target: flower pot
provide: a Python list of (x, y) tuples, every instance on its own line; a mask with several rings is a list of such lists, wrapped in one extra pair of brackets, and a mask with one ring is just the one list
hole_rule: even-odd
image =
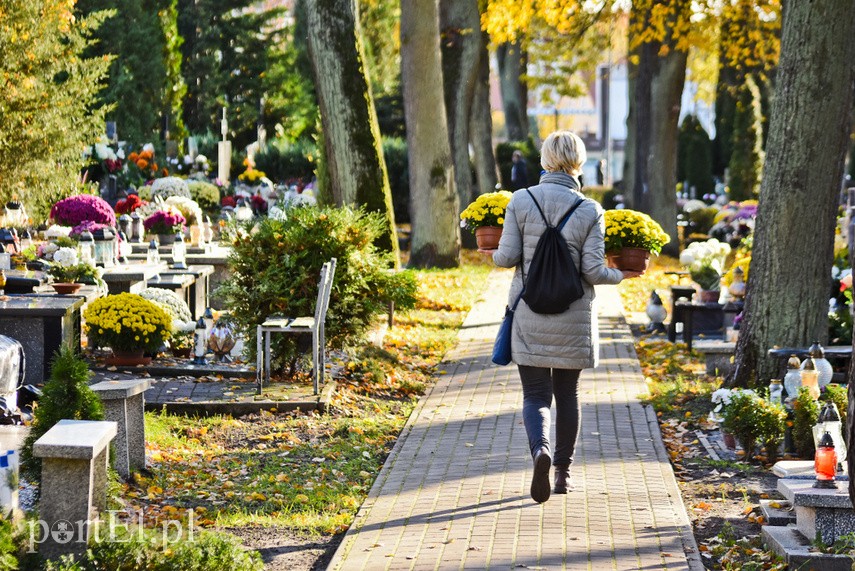
[(146, 365), (150, 363), (152, 359), (144, 356), (144, 349), (140, 349), (131, 351), (112, 349), (112, 356), (107, 358), (105, 362), (109, 365), (122, 366), (129, 366)]
[(641, 272), (646, 271), (649, 263), (650, 252), (644, 248), (626, 247), (616, 251), (607, 252), (606, 254), (609, 267), (616, 268), (621, 270)]
[(170, 234), (157, 234), (157, 238), (159, 246), (169, 245), (173, 244), (175, 240), (175, 234), (174, 233)]
[(479, 249), (492, 250), (498, 248), (503, 229), (502, 227), (484, 226), (475, 229), (475, 235), (477, 244)]
[(720, 296), (721, 291), (706, 290), (702, 289), (699, 294), (699, 298), (702, 303), (718, 303)]
[(53, 283), (52, 286), (57, 293), (62, 295), (73, 294), (80, 290), (84, 284), (81, 283)]

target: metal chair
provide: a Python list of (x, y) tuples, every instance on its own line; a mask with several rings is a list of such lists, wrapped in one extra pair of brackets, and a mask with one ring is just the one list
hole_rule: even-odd
[(318, 289), (318, 296), (315, 309), (315, 315), (293, 318), (268, 318), (262, 324), (257, 326), (257, 375), (258, 393), (261, 394), (264, 378), (270, 383), (271, 343), (271, 333), (288, 333), (293, 334), (312, 333), (312, 354), (313, 370), (312, 374), (314, 394), (319, 394), (319, 386), (324, 377), (325, 363), (325, 322), (337, 260), (333, 258), (328, 262), (323, 264), (320, 274)]

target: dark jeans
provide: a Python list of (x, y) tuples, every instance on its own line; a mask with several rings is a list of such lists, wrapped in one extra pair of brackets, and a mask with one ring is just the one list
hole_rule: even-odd
[[(578, 396), (578, 381), (581, 370), (555, 369), (518, 365), (523, 389), (523, 417), (532, 456), (542, 447), (549, 449), (553, 458), (553, 465), (559, 466), (568, 465), (572, 463), (581, 421), (580, 406)], [(551, 418), (550, 408), (554, 394), (556, 405), (556, 440), (554, 451), (549, 441)]]

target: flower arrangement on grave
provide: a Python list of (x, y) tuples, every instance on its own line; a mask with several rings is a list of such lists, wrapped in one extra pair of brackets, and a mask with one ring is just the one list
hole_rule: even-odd
[(55, 224), (74, 227), (85, 221), (89, 221), (115, 227), (116, 219), (113, 209), (105, 200), (97, 196), (81, 194), (71, 196), (55, 203), (50, 212), (50, 217)]
[(122, 149), (114, 150), (110, 145), (105, 135), (98, 142), (86, 148), (83, 153), (84, 157), (89, 163), (86, 169), (87, 172), (86, 179), (92, 181), (100, 181), (104, 176), (121, 172), (123, 168), (124, 152)]
[(156, 304), (136, 294), (121, 293), (116, 295), (110, 295), (93, 301), (84, 312), (85, 329), (91, 347), (108, 347), (115, 351), (129, 351), (144, 350), (150, 352), (157, 351), (170, 336), (172, 320), (168, 313)]
[(116, 204), (116, 208), (115, 209), (118, 214), (130, 214), (146, 204), (146, 202), (141, 199), (138, 194), (130, 194), (127, 198), (119, 200)]
[(687, 267), (693, 280), (700, 286), (702, 290), (715, 292), (720, 291), (721, 279), (726, 259), (732, 248), (726, 243), (721, 242), (713, 238), (704, 242), (696, 242), (689, 245), (680, 255), (680, 263)]
[(57, 224), (52, 224), (45, 232), (45, 238), (49, 240), (53, 240), (62, 237), (68, 237), (73, 227), (65, 226)]
[(172, 330), (174, 331), (182, 327), (188, 322), (192, 325), (195, 325), (191, 312), (187, 304), (179, 295), (172, 291), (160, 288), (146, 288), (140, 294), (140, 296), (156, 304), (169, 314), (172, 321)]
[(93, 264), (81, 261), (76, 248), (68, 247), (59, 247), (56, 251), (46, 256), (50, 264), (47, 273), (52, 277), (55, 282), (62, 283), (97, 283), (100, 279), (100, 270)]
[(238, 176), (238, 180), (251, 185), (259, 183), (262, 178), (266, 177), (265, 172), (256, 169), (254, 162), (247, 157), (243, 162), (244, 166), (246, 166), (246, 170)]
[(228, 207), (235, 208), (237, 205), (237, 200), (235, 196), (229, 195), (225, 195), (227, 196), (223, 196), (220, 202), (221, 207)]
[(616, 252), (626, 248), (637, 248), (645, 250), (652, 254), (658, 254), (664, 246), (670, 242), (670, 236), (649, 215), (629, 209), (622, 209), (618, 210), (608, 210), (604, 212), (605, 228), (605, 234), (604, 239), (606, 252)]
[(154, 152), (154, 148), (152, 144), (146, 144), (139, 153), (135, 152), (131, 152), (128, 156), (127, 168), (125, 169), (125, 173), (134, 184), (134, 186), (139, 186), (148, 181), (153, 180), (160, 176), (167, 176), (169, 172), (165, 169), (161, 170), (155, 159)]
[(155, 212), (146, 218), (143, 223), (146, 230), (151, 233), (160, 235), (173, 234), (182, 229), (186, 221), (183, 215), (174, 207), (168, 205), (164, 205), (161, 210)]
[(203, 218), (202, 210), (197, 202), (189, 198), (178, 196), (171, 196), (165, 199), (165, 204), (174, 207), (183, 215), (188, 226), (201, 225)]
[(189, 187), (187, 181), (181, 178), (173, 176), (167, 176), (156, 180), (151, 184), (150, 191), (152, 200), (160, 199), (165, 200), (172, 196), (178, 196), (189, 199), (191, 198)]
[(205, 181), (189, 181), (188, 186), (190, 190), (191, 196), (203, 210), (208, 211), (216, 209), (220, 203), (220, 189), (215, 185)]

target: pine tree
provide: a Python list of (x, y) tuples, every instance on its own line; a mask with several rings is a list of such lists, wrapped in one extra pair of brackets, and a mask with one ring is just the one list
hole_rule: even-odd
[(759, 90), (752, 77), (748, 76), (743, 86), (739, 89), (733, 123), (732, 144), (732, 153), (729, 165), (729, 181), (730, 197), (735, 200), (744, 200), (756, 197), (759, 193), (762, 164), (764, 160), (762, 125), (761, 98)]
[(21, 450), (22, 472), (31, 483), (39, 482), (41, 477), (41, 461), (33, 455), (33, 444), (59, 421), (64, 419), (75, 420), (100, 420), (104, 418), (103, 406), (98, 396), (89, 387), (88, 382), (91, 376), (87, 362), (68, 346), (63, 346), (53, 359), (50, 379), (45, 385), (43, 393), (36, 406), (34, 422), (25, 440)]
[(694, 187), (698, 197), (713, 192), (714, 188), (712, 176), (712, 142), (697, 117), (693, 115), (687, 115), (681, 124), (678, 142), (678, 153), (677, 174), (679, 182), (687, 182), (689, 188)]
[(36, 221), (44, 221), (51, 205), (71, 190), (82, 166), (81, 149), (103, 130), (104, 109), (97, 104), (97, 97), (110, 62), (81, 56), (90, 41), (90, 36), (104, 18), (100, 16), (75, 19), (65, 0), (4, 0), (0, 13), (0, 76), (3, 80), (0, 96), (0, 202), (4, 202), (16, 193), (26, 200), (26, 206)]

